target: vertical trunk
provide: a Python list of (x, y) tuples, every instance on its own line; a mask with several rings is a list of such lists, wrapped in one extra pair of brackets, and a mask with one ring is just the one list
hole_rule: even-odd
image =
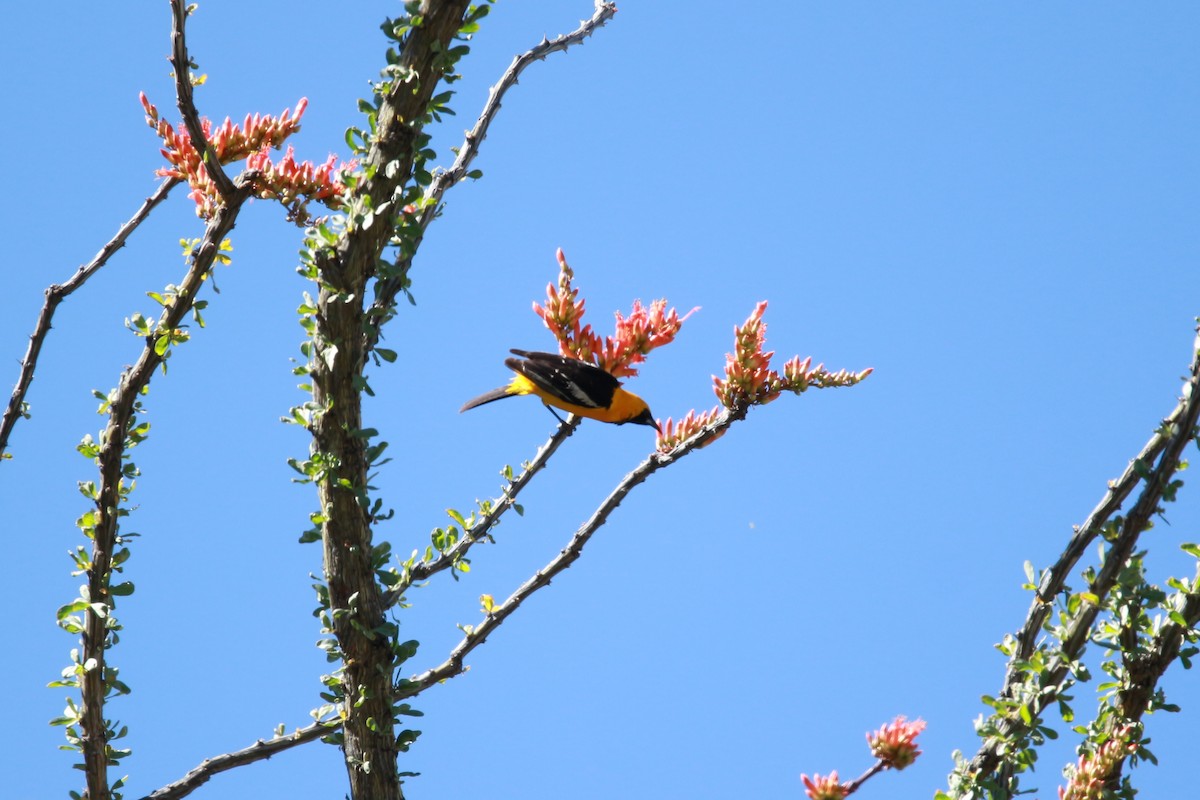
[[(321, 276), (311, 372), (314, 400), (323, 411), (312, 420), (313, 450), (329, 459), (331, 470), (317, 484), (322, 509), (325, 570), (334, 631), (343, 655), (344, 719), (342, 730), (352, 798), (356, 800), (402, 800), (392, 706), (394, 657), (389, 636), (380, 630), (386, 621), (383, 594), (373, 572), (371, 519), (357, 498), (365, 495), (368, 470), (365, 441), (358, 433), (363, 428), (360, 381), (363, 376), (367, 352), (364, 304), (380, 257), (392, 233), (383, 214), (368, 228), (352, 228), (333, 250), (320, 255)], [(401, 63), (416, 80), (396, 83), (378, 111), (375, 142), (364, 160), (374, 171), (358, 185), (357, 194), (371, 197), (373, 209), (391, 205), (397, 188), (412, 178), (415, 143), (431, 99), (447, 65), (446, 50), (462, 24), (468, 0), (425, 0), (420, 10), (421, 24), (410, 32), (402, 48)]]
[(392, 720), (392, 658), (389, 637), (378, 632), (385, 621), (383, 599), (371, 565), (372, 532), (369, 517), (359, 504), (353, 490), (339, 486), (339, 479), (364, 488), (367, 474), (364, 440), (353, 434), (361, 428), (361, 396), (353, 379), (362, 372), (363, 360), (360, 331), (362, 314), (360, 290), (353, 301), (343, 302), (323, 291), (320, 301), (320, 318), (332, 329), (352, 333), (347, 338), (335, 338), (338, 349), (333, 368), (314, 378), (314, 400), (331, 409), (316, 426), (316, 449), (337, 455), (339, 465), (334, 475), (319, 484), (320, 504), (327, 519), (323, 528), (324, 559), (334, 630), (343, 654), (343, 678), (347, 716), (343, 729), (345, 755), (353, 799), (398, 800), (402, 797), (396, 766), (396, 750)]

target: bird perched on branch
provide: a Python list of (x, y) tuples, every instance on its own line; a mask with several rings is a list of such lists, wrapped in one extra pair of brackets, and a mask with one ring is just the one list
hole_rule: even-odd
[(534, 394), (551, 410), (555, 408), (583, 417), (616, 424), (634, 423), (659, 428), (645, 401), (638, 396), (623, 389), (617, 378), (601, 368), (591, 363), (554, 354), (513, 349), (512, 353), (520, 358), (507, 358), (504, 363), (517, 374), (508, 384), (472, 399), (461, 408), (460, 412), (507, 397)]

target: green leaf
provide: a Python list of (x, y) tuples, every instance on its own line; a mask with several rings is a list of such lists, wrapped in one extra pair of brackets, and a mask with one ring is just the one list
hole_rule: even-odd
[(119, 596), (128, 596), (133, 594), (135, 590), (133, 582), (127, 581), (111, 586), (109, 591), (112, 595)]
[(380, 466), (384, 463), (392, 459), (388, 459), (380, 462), (379, 457), (389, 446), (387, 442), (381, 442), (368, 448), (365, 455), (369, 463), (373, 466)]
[(409, 640), (394, 646), (394, 651), (399, 661), (403, 662), (415, 656), (419, 648), (419, 642), (416, 640)]
[(397, 749), (403, 752), (407, 752), (411, 744), (421, 735), (421, 731), (407, 730), (402, 730), (396, 738)]
[(399, 715), (418, 717), (422, 717), (424, 712), (413, 708), (408, 704), (407, 703), (394, 706), (394, 714)]
[(389, 363), (394, 363), (397, 359), (397, 353), (394, 351), (389, 349), (376, 347), (375, 351), (383, 360)]
[(81, 599), (77, 600), (69, 604), (63, 606), (59, 608), (56, 614), (57, 619), (61, 620), (71, 614), (86, 610), (88, 606), (87, 602)]

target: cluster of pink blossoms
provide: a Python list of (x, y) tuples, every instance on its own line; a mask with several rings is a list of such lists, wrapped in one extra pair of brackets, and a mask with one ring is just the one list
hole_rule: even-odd
[(904, 716), (898, 716), (890, 723), (884, 725), (878, 730), (866, 735), (873, 756), (878, 759), (877, 764), (860, 779), (850, 782), (840, 782), (836, 770), (825, 777), (814, 773), (811, 779), (806, 775), (801, 776), (809, 800), (841, 800), (856, 791), (866, 779), (885, 769), (903, 769), (912, 764), (921, 753), (916, 744), (916, 737), (926, 728), (926, 723), (919, 719), (909, 723)]
[(814, 367), (811, 358), (801, 360), (797, 355), (785, 363), (782, 374), (769, 368), (774, 351), (764, 351), (766, 325), (762, 318), (768, 304), (764, 301), (758, 304), (744, 324), (735, 327), (734, 352), (726, 356), (725, 376), (714, 376), (714, 390), (720, 405), (705, 413), (690, 412), (677, 423), (668, 418), (658, 439), (658, 451), (667, 452), (717, 419), (722, 408), (733, 409), (772, 402), (784, 391), (800, 393), (812, 387), (823, 388), (855, 385), (873, 372), (870, 368), (857, 373), (845, 371), (829, 372), (822, 363)]
[(261, 175), (256, 181), (257, 196), (264, 199), (278, 199), (287, 206), (306, 200), (323, 200), (340, 197), (346, 187), (333, 177), (338, 166), (337, 156), (331, 154), (323, 164), (316, 165), (308, 161), (296, 162), (294, 155), (294, 148), (289, 145), (283, 156), (277, 163), (273, 163), (268, 149), (264, 148), (254, 153), (247, 159), (246, 168), (259, 171)]
[(812, 800), (843, 800), (848, 794), (849, 785), (840, 782), (837, 771), (834, 771), (827, 776), (813, 775), (812, 780), (806, 775), (801, 776), (808, 797)]
[(765, 404), (774, 400), (784, 391), (800, 393), (811, 387), (821, 388), (853, 385), (865, 379), (874, 370), (870, 368), (857, 373), (845, 371), (829, 372), (821, 363), (813, 368), (811, 358), (801, 360), (797, 355), (784, 364), (783, 375), (769, 368), (774, 351), (764, 352), (766, 324), (761, 320), (768, 304), (763, 300), (756, 307), (744, 324), (735, 328), (735, 347), (733, 353), (726, 356), (725, 377), (714, 377), (714, 391), (723, 407), (732, 408), (753, 404)]
[(696, 309), (681, 317), (675, 309), (666, 310), (666, 300), (655, 300), (647, 307), (636, 300), (628, 317), (616, 312), (615, 335), (601, 339), (589, 325), (581, 325), (585, 304), (572, 284), (573, 274), (560, 247), (556, 254), (560, 269), (558, 282), (547, 286), (547, 301), (544, 307), (535, 302), (532, 308), (559, 341), (559, 347), (562, 354), (596, 364), (616, 377), (635, 377), (638, 373), (635, 365), (644, 361), (649, 352), (672, 341), (684, 322)]
[(915, 739), (926, 727), (926, 723), (920, 719), (907, 723), (905, 716), (898, 716), (892, 723), (886, 724), (874, 732), (866, 735), (872, 754), (890, 768), (901, 770), (912, 764), (921, 753), (916, 744)]
[[(706, 412), (697, 412), (691, 409), (682, 419), (676, 421), (669, 417), (660, 425), (660, 432), (657, 438), (656, 449), (661, 452), (668, 452), (682, 442), (713, 423), (720, 415), (722, 408), (718, 406)], [(723, 430), (708, 441), (705, 446), (723, 435)]]
[[(290, 147), (277, 164), (271, 160), (270, 150), (280, 148), (285, 140), (299, 129), (308, 101), (302, 97), (294, 110), (286, 109), (277, 117), (257, 114), (247, 115), (240, 126), (227, 119), (216, 129), (208, 119), (200, 120), (204, 135), (221, 165), (246, 159), (248, 168), (262, 172), (255, 185), (255, 195), (262, 198), (277, 198), (292, 208), (294, 217), (303, 218), (307, 200), (325, 200), (339, 197), (346, 189), (335, 177), (337, 162), (334, 156), (318, 166), (308, 162), (297, 162)], [(145, 111), (148, 125), (153, 128), (165, 146), (160, 150), (170, 166), (155, 171), (158, 175), (187, 181), (192, 190), (189, 196), (197, 203), (197, 216), (209, 219), (221, 205), (221, 198), (205, 167), (202, 154), (197, 152), (186, 129), (177, 129), (161, 117), (157, 109), (142, 92), (139, 97)]]
[(1059, 800), (1101, 800), (1105, 795), (1105, 785), (1117, 768), (1125, 758), (1137, 752), (1138, 744), (1132, 735), (1132, 728), (1128, 726), (1114, 732), (1113, 736), (1093, 753), (1080, 756), (1065, 788), (1059, 788), (1058, 793)]

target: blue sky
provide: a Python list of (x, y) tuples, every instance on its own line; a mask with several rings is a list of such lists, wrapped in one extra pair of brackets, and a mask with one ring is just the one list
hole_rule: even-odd
[[(707, 407), (735, 326), (766, 298), (769, 348), (846, 369), (876, 368), (862, 386), (781, 399), (632, 493), (576, 564), (472, 655), (470, 672), (419, 698), (424, 735), (401, 766), (423, 773), (406, 787), (411, 798), (803, 797), (800, 772), (856, 775), (871, 765), (862, 734), (899, 714), (927, 719), (923, 756), (911, 769), (872, 780), (859, 797), (928, 797), (943, 784), (955, 748), (972, 753), (979, 696), (999, 689), (1004, 660), (991, 646), (1024, 619), (1023, 562), (1046, 566), (1176, 401), (1197, 315), (1199, 11), (1193, 4), (789, 3), (755, 14), (727, 4), (629, 2), (587, 45), (532, 67), (505, 103), (476, 163), (484, 180), (454, 188), (414, 267), (416, 301), (386, 331), (400, 362), (374, 372), (369, 417), (396, 457), (375, 482), (397, 515), (378, 532), (407, 554), (455, 509), (498, 492), (500, 467), (530, 459), (554, 423), (532, 400), (493, 405), (459, 416), (461, 402), (504, 381), (507, 348), (553, 349), (553, 340), (529, 309), (556, 274), (555, 247), (565, 248), (598, 330), (636, 298), (702, 308), (631, 384), (661, 418)], [(238, 222), (233, 266), (219, 271), (207, 322), (153, 385), (131, 529), (140, 533), (127, 572), (139, 590), (118, 608), (126, 629), (112, 657), (134, 692), (111, 709), (131, 729), (130, 797), (176, 779), (203, 759), (307, 722), (324, 670), (309, 574), (319, 571), (319, 547), (295, 543), (316, 500), (285, 466), (308, 442), (277, 419), (302, 398), (290, 370), (302, 337), (294, 312), (307, 286), (294, 272), (300, 234), (272, 204), (255, 202)], [(0, 35), (4, 209), (11, 237), (0, 337), (11, 382), (45, 290), (91, 257), (154, 188), (159, 144), (141, 118), (139, 90), (171, 117), (167, 3), (74, 8), (69, 26), (53, 4), (15, 5)], [(74, 484), (93, 475), (73, 446), (101, 426), (90, 390), (108, 390), (141, 346), (122, 323), (183, 272), (178, 241), (202, 230), (180, 191), (102, 272), (61, 306), (0, 483), (8, 519), (9, 719), (0, 740), (11, 764), (5, 796), (33, 799), (81, 788), (50, 719), (62, 710), (63, 692), (43, 688), (65, 666), (73, 640), (54, 626), (54, 611), (78, 592), (65, 552), (80, 541), (73, 521), (85, 508)], [(201, 112), (217, 120), (309, 102), (297, 154), (317, 160), (339, 151), (386, 48), (377, 24), (397, 3), (212, 2), (190, 26), (191, 53), (210, 80), (196, 96)], [(438, 663), (478, 615), (479, 594), (503, 596), (553, 556), (615, 483), (654, 446), (649, 429), (584, 424), (525, 496), (526, 517), (506, 520), (465, 579), (414, 590), (399, 622), (422, 646), (413, 670)], [(575, 25), (591, 4), (500, 3), (483, 25), (437, 147), (446, 159), (512, 55)], [(213, 780), (202, 792), (229, 798), (341, 796), (345, 776), (334, 748), (314, 744)], [(1183, 795), (1200, 695), (1192, 675), (1173, 668), (1163, 685), (1185, 712), (1147, 720), (1162, 765), (1133, 773), (1148, 797)], [(1195, 570), (1175, 545), (1200, 538), (1191, 486), (1147, 540), (1154, 581)], [(1025, 784), (1052, 798), (1075, 741), (1068, 735)], [(1077, 688), (1076, 712), (1088, 719), (1093, 689)]]

